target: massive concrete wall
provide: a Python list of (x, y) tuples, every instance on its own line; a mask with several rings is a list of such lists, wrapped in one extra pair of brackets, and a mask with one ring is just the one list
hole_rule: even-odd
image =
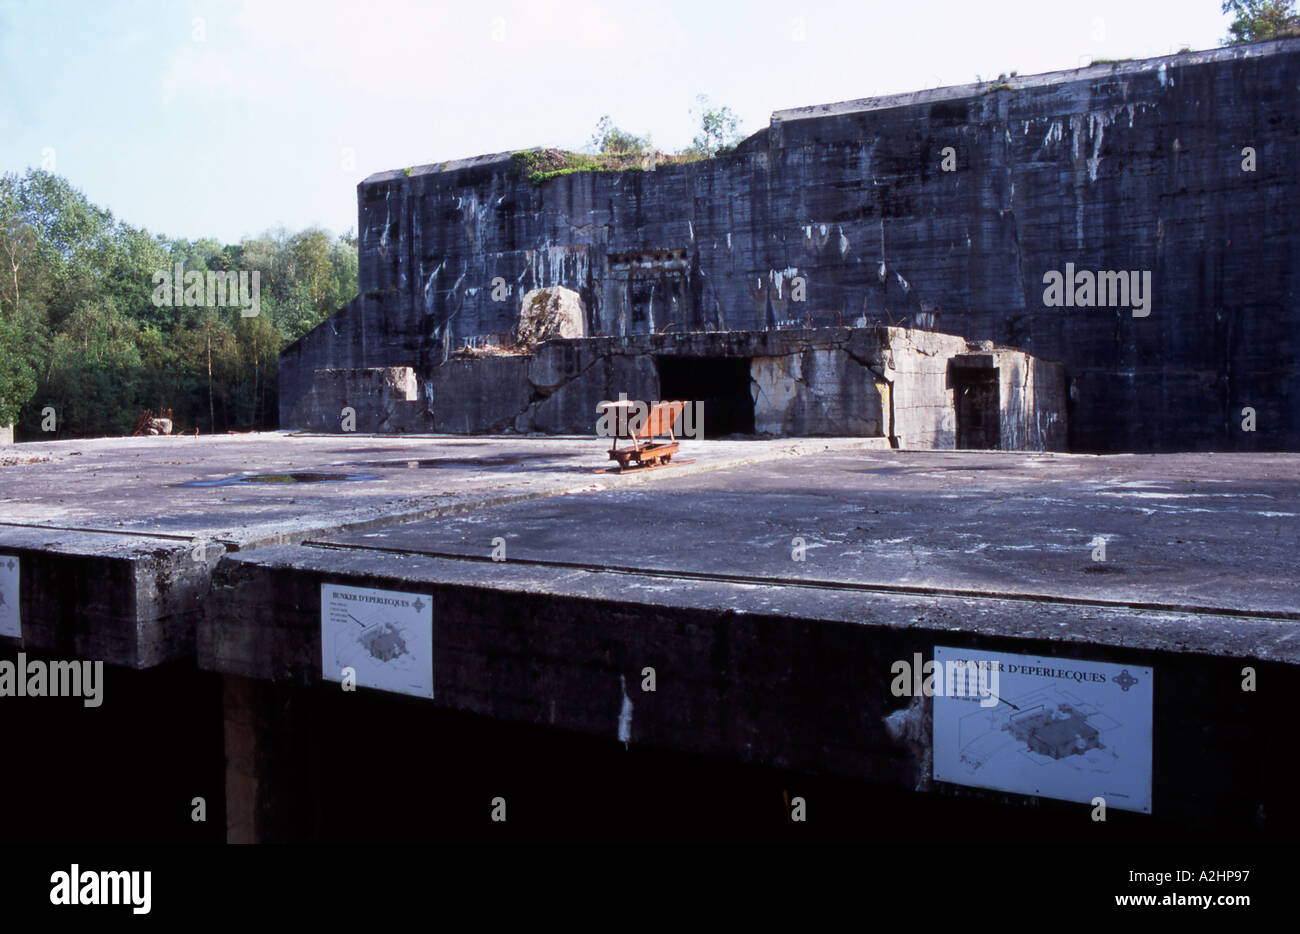
[(427, 402), (421, 397), (417, 377), (410, 367), (380, 367), (365, 369), (329, 369), (317, 370), (310, 390), (298, 397), (289, 415), (288, 425), (313, 432), (340, 432), (385, 433), (430, 431), (431, 426)]
[[(559, 284), (582, 294), (591, 335), (623, 335), (664, 329), (770, 328), (785, 320), (907, 322), (1064, 361), (1072, 379), (1071, 448), (1084, 451), (1241, 450), (1300, 448), (1300, 374), (1298, 366), (1300, 244), (1294, 219), (1300, 206), (1300, 39), (1217, 50), (775, 113), (769, 126), (724, 158), (645, 171), (574, 173), (533, 186), (508, 153), (373, 175), (359, 186), (361, 296), (285, 353), (281, 365), (282, 414), (321, 367), (409, 365), (427, 377), (464, 338), (508, 331), (525, 290)], [(1076, 269), (1151, 272), (1152, 298), (1145, 318), (1127, 308), (1045, 307), (1043, 275)], [(1258, 432), (1240, 430), (1244, 406), (1256, 409)], [(1243, 171), (1244, 147), (1254, 149), (1255, 171)], [(954, 172), (942, 169), (944, 148), (953, 149)], [(799, 277), (806, 283), (806, 302), (791, 292)]]

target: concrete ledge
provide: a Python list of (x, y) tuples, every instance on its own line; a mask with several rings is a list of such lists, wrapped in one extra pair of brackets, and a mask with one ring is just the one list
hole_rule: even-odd
[[(1277, 715), (1300, 685), (1300, 609), (1289, 530), (1300, 511), (1293, 456), (1197, 455), (1126, 457), (969, 452), (879, 453), (860, 450), (685, 475), (648, 474), (645, 483), (489, 508), (383, 529), (333, 534), (221, 560), (199, 637), (200, 667), (288, 691), (334, 692), (323, 672), (321, 586), (339, 584), (418, 595), (432, 609), (432, 699), (403, 698), (404, 702), (705, 755), (735, 762), (1003, 801), (1016, 796), (932, 781), (929, 700), (894, 696), (893, 663), (945, 647), (1148, 668), (1154, 681), (1152, 815), (1167, 828), (1292, 832), (1299, 826), (1286, 744), (1276, 743)], [(657, 690), (640, 690), (646, 668), (654, 668)], [(1242, 689), (1249, 667), (1256, 690)]]
[(17, 556), (20, 569), (19, 591), (22, 638), (0, 641), (21, 649), (34, 648), (140, 670), (194, 655), (194, 628), (209, 587), (209, 574), (226, 548), (215, 542), (198, 549), (186, 540), (0, 525), (0, 554)]
[(988, 81), (786, 109), (774, 112), (771, 117), (772, 124), (820, 117), (888, 110), (895, 108), (973, 98), (998, 90), (1016, 91), (1037, 88), (1050, 88), (1067, 82), (1134, 77), (1162, 71), (1169, 67), (1187, 67), (1218, 62), (1243, 60), (1292, 51), (1300, 47), (1300, 39), (1286, 38), (1215, 49), (1187, 51), (1163, 56), (1102, 62), (1081, 67), (1024, 76), (1010, 76)]
[[(927, 701), (915, 701), (903, 716), (918, 723), (918, 739), (895, 743), (885, 718), (909, 705), (890, 693), (890, 663), (918, 651), (929, 657), (935, 644), (1147, 666), (1156, 670), (1154, 815), (1190, 826), (1249, 827), (1260, 812), (1286, 827), (1297, 818), (1285, 756), (1270, 739), (1277, 726), (1269, 711), (1300, 687), (1300, 658), (1293, 622), (991, 599), (700, 580), (326, 548), (299, 545), (222, 559), (199, 642), (201, 668), (280, 684), (321, 685), (320, 583), (332, 582), (431, 595), (433, 604), (434, 704), (491, 717), (557, 727), (821, 774), (851, 776), (930, 791)], [(1253, 695), (1240, 691), (1242, 662), (1257, 665), (1262, 691)], [(654, 667), (659, 685), (655, 694), (638, 689), (645, 667)]]

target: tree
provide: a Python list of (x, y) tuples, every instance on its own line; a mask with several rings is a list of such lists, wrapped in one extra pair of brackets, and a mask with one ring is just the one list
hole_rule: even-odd
[(36, 254), (37, 230), (23, 215), (17, 195), (17, 176), (7, 175), (0, 179), (0, 261), (4, 261), (0, 277), (0, 426), (16, 423), (24, 406), (36, 392), (36, 375), (29, 361), (33, 342), (23, 336), (23, 280), (30, 275), (29, 260)]
[(20, 274), (27, 261), (35, 251), (36, 241), (36, 230), (31, 224), (18, 217), (4, 217), (0, 216), (0, 256), (3, 260), (7, 279), (3, 286), (12, 288), (8, 295), (4, 295), (4, 288), (0, 286), (0, 311), (7, 306), (11, 312), (16, 311), (21, 300)]
[(739, 132), (740, 120), (728, 107), (711, 107), (707, 95), (697, 95), (697, 108), (692, 108), (692, 114), (698, 113), (700, 122), (700, 133), (694, 137), (693, 145), (686, 150), (686, 154), (706, 158), (725, 153), (733, 148), (743, 138)]
[(14, 174), (0, 175), (0, 314), (8, 313), (11, 317), (16, 314), (24, 299), (33, 299), (28, 293), (28, 287), (40, 281), (39, 269), (43, 262), (39, 254), (40, 232), (31, 219), (23, 200), (24, 179)]
[(1295, 0), (1223, 0), (1222, 9), (1223, 14), (1232, 14), (1235, 18), (1228, 28), (1230, 35), (1222, 42), (1226, 45), (1246, 43), (1300, 34), (1300, 17), (1295, 8)]
[(100, 267), (103, 278), (101, 293), (112, 297), (125, 314), (140, 324), (161, 327), (174, 323), (174, 309), (170, 307), (156, 307), (153, 301), (156, 274), (165, 270), (170, 271), (174, 261), (163, 243), (143, 229), (120, 223), (110, 251), (106, 250)]
[[(42, 437), (42, 408), (55, 407), (60, 437), (119, 434), (131, 431), (143, 409), (172, 409), (177, 428), (199, 426), (208, 431), (272, 428), (277, 422), (276, 375), (278, 351), (357, 295), (357, 238), (350, 233), (336, 239), (314, 227), (292, 235), (281, 229), (237, 245), (210, 239), (171, 239), (115, 220), (111, 212), (93, 205), (64, 179), (45, 171), (0, 174), (0, 425), (13, 420), (24, 437)], [(235, 307), (154, 306), (155, 274), (178, 264), (187, 272), (259, 272), (261, 314), (245, 319)]]
[(311, 304), (318, 307), (324, 302), (330, 290), (332, 269), (330, 258), (331, 241), (329, 234), (318, 228), (311, 228), (294, 235), (288, 242), (287, 247), (293, 258), (294, 279), (306, 284), (308, 300)]
[(330, 252), (331, 276), (331, 292), (327, 295), (324, 313), (329, 314), (348, 303), (357, 295), (359, 278), (358, 248), (357, 239), (349, 234), (343, 234), (332, 244)]
[(18, 421), (21, 409), (31, 398), (36, 390), (36, 377), (21, 351), (23, 337), (19, 329), (0, 314), (0, 426), (9, 425)]
[(611, 154), (637, 154), (649, 151), (652, 145), (650, 136), (639, 137), (615, 127), (609, 114), (599, 120), (594, 134), (589, 143), (589, 147), (598, 153)]
[(42, 384), (42, 396), (58, 411), (60, 434), (83, 435), (123, 434), (131, 430), (139, 413), (137, 388), (141, 367), (137, 328), (134, 322), (120, 311), (110, 298), (104, 297), (96, 301), (82, 303), (69, 317), (62, 331), (55, 336), (51, 348), (48, 372)]

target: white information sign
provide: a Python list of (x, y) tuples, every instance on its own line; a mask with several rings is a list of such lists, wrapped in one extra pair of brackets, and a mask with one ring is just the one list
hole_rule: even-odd
[(428, 595), (362, 588), (326, 583), (321, 585), (322, 678), (342, 683), (346, 676), (345, 669), (352, 668), (357, 686), (433, 699), (432, 597)]
[(17, 638), (21, 638), (21, 629), (19, 595), (19, 576), (20, 564), (18, 556), (0, 555), (0, 636)]
[(1150, 813), (1153, 728), (1153, 671), (1149, 668), (1061, 658), (1045, 658), (935, 646), (934, 655), (937, 669), (967, 661), (988, 667), (987, 691), (996, 697), (996, 703), (969, 692), (964, 696), (936, 694), (933, 699), (933, 775), (937, 781), (1086, 803), (1102, 797), (1107, 807)]

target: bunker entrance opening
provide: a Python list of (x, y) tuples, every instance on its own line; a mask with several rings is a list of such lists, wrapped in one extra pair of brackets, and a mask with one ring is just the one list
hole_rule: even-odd
[(683, 357), (655, 356), (662, 399), (703, 403), (703, 438), (710, 439), (736, 434), (753, 434), (755, 429), (754, 399), (751, 392), (750, 357)]
[(1000, 389), (997, 369), (981, 369), (977, 370), (957, 370), (957, 377), (954, 383), (954, 393), (956, 405), (957, 435), (956, 442), (958, 449), (995, 450), (1000, 448)]

